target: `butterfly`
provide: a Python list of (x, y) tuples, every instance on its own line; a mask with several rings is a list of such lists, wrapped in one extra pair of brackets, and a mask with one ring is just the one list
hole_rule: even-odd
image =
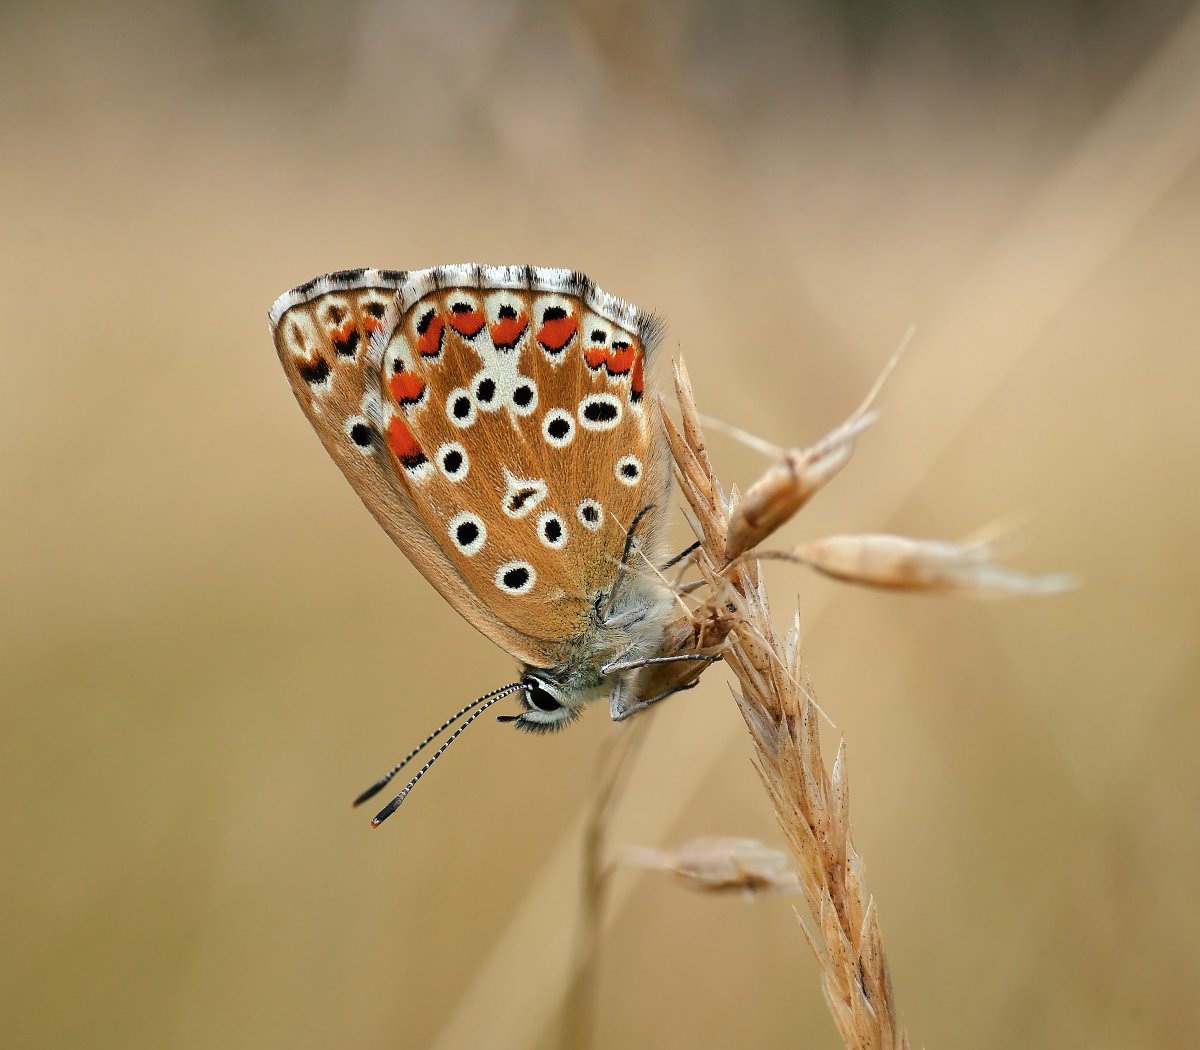
[(655, 655), (674, 600), (670, 589), (653, 569), (663, 552), (670, 470), (659, 401), (646, 395), (649, 366), (662, 330), (656, 318), (599, 289), (584, 275), (563, 269), (465, 264), (410, 271), (366, 269), (337, 271), (280, 295), (268, 313), (274, 343), (293, 392), (323, 444), (372, 515), (418, 570), (458, 613), (521, 664), (519, 680), (487, 693), (451, 717), (355, 802), (369, 799), (444, 730), (465, 719), (373, 823), (377, 827), (460, 733), (495, 702), (517, 693), (523, 710), (500, 719), (528, 731), (560, 730), (594, 700), (608, 697), (611, 717), (619, 722), (669, 694), (641, 697), (637, 684), (642, 667), (669, 660), (713, 657)]

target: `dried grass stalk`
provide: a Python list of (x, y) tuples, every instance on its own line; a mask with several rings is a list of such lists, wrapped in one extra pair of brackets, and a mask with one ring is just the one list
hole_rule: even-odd
[[(791, 516), (849, 458), (855, 436), (870, 422), (869, 401), (842, 427), (808, 453), (788, 454), (739, 503), (735, 492), (727, 501), (711, 467), (687, 371), (680, 361), (674, 374), (682, 421), (678, 429), (667, 420), (667, 435), (692, 525), (701, 543), (695, 565), (707, 587), (706, 597), (694, 612), (683, 612), (668, 630), (661, 653), (684, 651), (691, 647), (721, 652), (739, 682), (735, 697), (753, 739), (756, 765), (794, 859), (810, 922), (802, 924), (823, 970), (823, 992), (846, 1047), (891, 1050), (908, 1047), (908, 1039), (898, 1015), (876, 910), (866, 887), (864, 869), (850, 834), (848, 773), (843, 743), (829, 772), (820, 753), (819, 711), (800, 664), (798, 617), (787, 639), (780, 641), (771, 623), (767, 598), (751, 548)], [(656, 666), (656, 687), (693, 681), (705, 667), (694, 663)]]
[(736, 892), (751, 896), (773, 893), (790, 893), (799, 891), (799, 882), (789, 856), (751, 839), (713, 837), (692, 840), (672, 850), (631, 847), (621, 857), (623, 864), (667, 872), (688, 888), (704, 893), (723, 893)]
[(756, 766), (796, 863), (801, 886), (812, 924), (806, 932), (823, 971), (823, 992), (843, 1041), (848, 1048), (907, 1048), (908, 1037), (899, 1019), (874, 903), (867, 890), (863, 863), (853, 844), (849, 814), (849, 785), (844, 741), (839, 747), (831, 772), (827, 771), (821, 752), (818, 710), (800, 662), (798, 616), (786, 641), (782, 645), (771, 624), (765, 591), (761, 585), (742, 597), (741, 608), (745, 618), (732, 634), (725, 658), (740, 684), (735, 696), (754, 742)]
[(835, 579), (885, 589), (913, 591), (951, 591), (979, 597), (996, 597), (1061, 593), (1076, 585), (1073, 577), (1067, 574), (1029, 575), (995, 564), (993, 546), (985, 542), (957, 542), (916, 539), (888, 534), (827, 536), (783, 551), (754, 551), (753, 558), (785, 560), (801, 563)]
[[(895, 1003), (877, 912), (851, 832), (846, 751), (842, 742), (830, 770), (822, 758), (819, 719), (822, 714), (801, 663), (798, 614), (786, 639), (776, 636), (758, 566), (759, 558), (780, 558), (800, 562), (835, 578), (874, 587), (994, 596), (1055, 593), (1072, 585), (1069, 576), (1027, 576), (994, 564), (994, 545), (985, 539), (957, 544), (884, 535), (832, 536), (782, 551), (760, 551), (758, 545), (787, 520), (847, 464), (859, 435), (877, 419), (871, 404), (903, 349), (903, 343), (862, 405), (847, 421), (809, 449), (785, 452), (741, 498), (735, 489), (726, 497), (713, 471), (686, 367), (679, 361), (674, 372), (681, 424), (663, 416), (678, 483), (687, 503), (685, 511), (700, 544), (688, 567), (699, 574), (700, 602), (693, 608), (680, 601), (680, 614), (666, 629), (658, 655), (695, 652), (720, 653), (738, 681), (735, 697), (754, 743), (756, 766), (791, 852), (809, 918), (800, 922), (822, 968), (824, 996), (845, 1045), (856, 1050), (895, 1050), (910, 1045)], [(753, 888), (756, 874), (741, 867), (731, 840), (716, 840), (678, 855), (653, 854), (655, 866), (671, 868), (699, 888)], [(640, 684), (641, 696), (655, 695), (694, 684), (708, 664), (682, 661), (648, 667)]]

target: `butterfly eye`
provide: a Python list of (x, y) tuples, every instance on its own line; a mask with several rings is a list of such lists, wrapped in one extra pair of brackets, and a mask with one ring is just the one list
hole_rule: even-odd
[(578, 716), (582, 705), (573, 702), (569, 694), (555, 682), (545, 680), (535, 673), (529, 672), (521, 680), (522, 700), (526, 709), (523, 714), (514, 719), (518, 728), (535, 732), (552, 732), (562, 728)]
[(530, 704), (540, 710), (548, 713), (557, 711), (562, 709), (563, 705), (534, 679), (528, 679), (525, 695)]

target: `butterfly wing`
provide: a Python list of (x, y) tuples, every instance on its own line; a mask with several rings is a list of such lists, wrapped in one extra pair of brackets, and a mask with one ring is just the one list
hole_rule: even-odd
[(660, 532), (668, 474), (657, 404), (644, 396), (646, 360), (654, 339), (651, 320), (569, 271), (466, 266), (405, 273), (368, 270), (329, 275), (282, 296), (270, 313), (276, 345), (295, 394), (324, 444), (373, 515), (428, 580), (470, 623), (519, 660), (544, 668), (562, 663), (573, 641), (587, 631), (595, 596), (611, 587), (629, 524), (641, 508), (655, 503), (638, 532), (652, 549)]

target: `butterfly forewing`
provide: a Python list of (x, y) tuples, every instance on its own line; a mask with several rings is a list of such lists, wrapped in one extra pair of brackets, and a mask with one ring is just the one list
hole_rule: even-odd
[[(298, 399), (325, 444), (368, 507), (415, 564), (471, 623), (521, 660), (544, 667), (562, 661), (564, 647), (585, 629), (596, 596), (611, 587), (629, 523), (643, 506), (661, 501), (667, 477), (656, 406), (644, 397), (644, 372), (653, 330), (646, 318), (572, 274), (524, 268), (447, 267), (404, 275), (368, 270), (323, 279), (282, 298), (271, 313), (277, 346)], [(660, 530), (657, 510), (645, 522), (644, 535), (654, 539)]]

